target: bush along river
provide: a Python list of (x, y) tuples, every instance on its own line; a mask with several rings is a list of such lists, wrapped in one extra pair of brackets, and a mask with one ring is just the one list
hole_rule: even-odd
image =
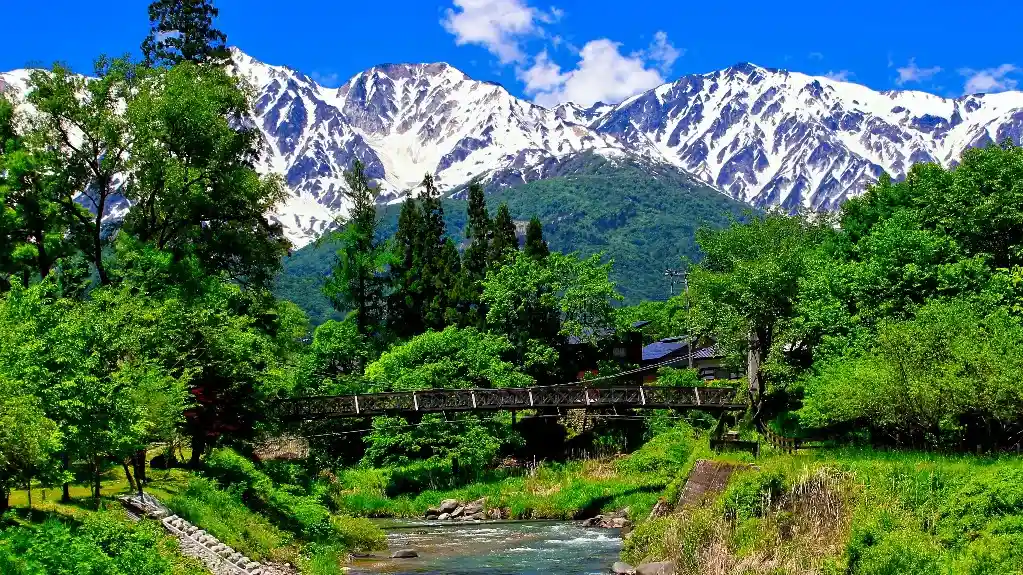
[[(371, 557), (357, 558), (351, 566), (351, 573), (366, 574), (382, 573), (395, 574), (495, 575), (583, 575), (607, 573), (620, 554), (622, 542), (621, 530), (585, 527), (579, 522), (549, 521), (481, 521), (450, 523), (431, 521), (410, 521), (381, 523), (388, 533), (388, 553)], [(412, 555), (411, 550), (418, 556), (392, 559), (392, 555)]]

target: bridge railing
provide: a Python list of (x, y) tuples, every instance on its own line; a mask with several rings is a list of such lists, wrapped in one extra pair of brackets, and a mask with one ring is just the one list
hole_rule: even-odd
[(377, 415), (422, 412), (519, 410), (537, 408), (594, 408), (605, 407), (741, 409), (746, 406), (735, 401), (735, 392), (732, 388), (712, 387), (608, 386), (594, 387), (583, 385), (560, 385), (518, 388), (434, 389), (405, 392), (391, 392), (338, 396), (318, 396), (281, 400), (277, 405), (277, 416), (288, 420)]

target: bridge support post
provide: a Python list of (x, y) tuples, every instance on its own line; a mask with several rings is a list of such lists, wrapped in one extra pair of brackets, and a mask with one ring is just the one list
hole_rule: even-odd
[(517, 412), (516, 410), (512, 410), (511, 412), (512, 418), (512, 427), (514, 428), (516, 424), (516, 418)]

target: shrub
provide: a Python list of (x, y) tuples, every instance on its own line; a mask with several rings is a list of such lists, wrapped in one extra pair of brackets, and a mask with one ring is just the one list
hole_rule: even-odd
[(681, 423), (668, 431), (657, 435), (628, 457), (621, 460), (618, 464), (620, 470), (624, 472), (641, 473), (666, 472), (677, 472), (686, 466), (695, 450), (697, 440), (695, 432), (687, 424)]
[(731, 519), (743, 519), (755, 517), (763, 517), (765, 513), (783, 492), (783, 478), (781, 473), (777, 471), (755, 470), (735, 473), (719, 499), (725, 516)]
[[(222, 484), (238, 492), (247, 505), (265, 513), (275, 524), (298, 535), (307, 540), (327, 544), (352, 544), (351, 550), (368, 551), (385, 548), (385, 540), (381, 531), (370, 524), (354, 524), (350, 518), (332, 516), (329, 509), (322, 504), (318, 497), (302, 494), (300, 487), (285, 485), (276, 485), (268, 475), (260, 470), (250, 461), (230, 450), (222, 449), (214, 452), (209, 459), (206, 472)], [(372, 530), (378, 531), (379, 536), (371, 536), (367, 533)]]

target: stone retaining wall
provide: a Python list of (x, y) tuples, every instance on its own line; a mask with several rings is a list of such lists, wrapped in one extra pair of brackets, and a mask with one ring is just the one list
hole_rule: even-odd
[(200, 560), (213, 575), (271, 575), (271, 571), (221, 542), (216, 538), (180, 517), (173, 514), (154, 497), (147, 494), (142, 497), (124, 497), (120, 499), (133, 519), (140, 515), (161, 521), (165, 529), (179, 540), (182, 554)]

